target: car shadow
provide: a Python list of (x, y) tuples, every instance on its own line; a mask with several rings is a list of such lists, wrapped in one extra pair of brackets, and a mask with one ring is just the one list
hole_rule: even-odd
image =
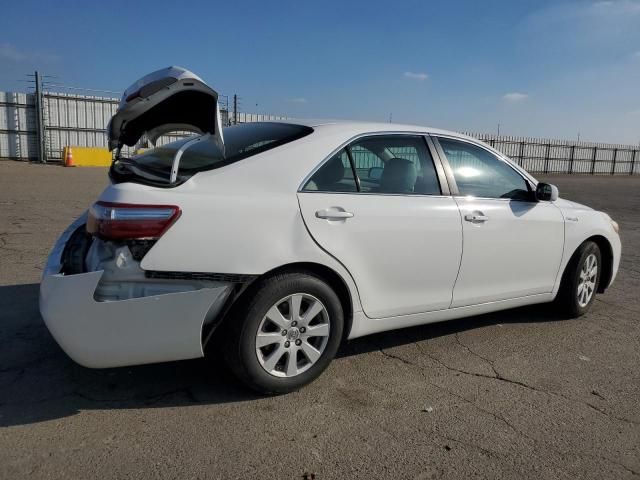
[[(202, 405), (252, 401), (262, 397), (240, 386), (230, 375), (215, 351), (210, 358), (132, 367), (93, 370), (76, 365), (59, 347), (49, 333), (40, 316), (38, 306), (38, 284), (0, 286), (0, 427), (28, 424), (72, 416), (84, 410), (99, 409), (131, 409)], [(495, 324), (561, 320), (547, 306), (528, 307), (453, 321), (410, 328), (377, 334), (348, 342), (341, 349), (337, 357), (346, 357), (438, 337)]]

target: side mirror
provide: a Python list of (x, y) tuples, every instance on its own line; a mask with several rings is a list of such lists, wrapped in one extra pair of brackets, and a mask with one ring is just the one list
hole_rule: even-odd
[(539, 182), (536, 188), (536, 199), (540, 201), (554, 201), (558, 199), (559, 193), (558, 189), (555, 185)]
[(382, 176), (383, 171), (383, 167), (371, 167), (370, 169), (369, 167), (368, 175), (369, 179), (374, 180), (380, 180)]

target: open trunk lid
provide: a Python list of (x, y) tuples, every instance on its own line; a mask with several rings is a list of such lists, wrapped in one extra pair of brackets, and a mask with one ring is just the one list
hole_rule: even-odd
[(130, 86), (124, 93), (116, 113), (107, 126), (109, 150), (118, 149), (125, 145), (134, 146), (143, 135), (154, 144), (158, 137), (171, 131), (182, 130), (191, 131), (201, 134), (210, 134), (222, 150), (224, 144), (221, 125), (221, 117), (218, 102), (218, 93), (207, 85), (200, 77), (182, 67), (172, 66), (151, 73), (143, 77)]

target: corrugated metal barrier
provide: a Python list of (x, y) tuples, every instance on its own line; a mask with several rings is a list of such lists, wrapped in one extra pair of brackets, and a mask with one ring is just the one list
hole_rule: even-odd
[[(615, 174), (640, 174), (640, 150), (639, 146), (505, 136), (471, 133), (470, 135), (486, 142), (505, 154), (529, 171), (549, 173)], [(42, 103), (44, 157), (47, 161), (62, 162), (64, 146), (81, 147), (106, 147), (105, 127), (117, 108), (120, 101), (116, 98), (51, 92), (43, 92)], [(35, 94), (0, 92), (0, 158), (39, 161), (38, 128)], [(233, 113), (223, 110), (222, 115), (224, 124), (287, 119), (285, 116), (239, 112), (234, 117)], [(187, 136), (189, 132), (174, 132), (159, 139), (157, 143), (162, 144)], [(125, 155), (132, 154), (137, 147), (122, 149)], [(370, 160), (363, 151), (361, 161), (367, 165)]]

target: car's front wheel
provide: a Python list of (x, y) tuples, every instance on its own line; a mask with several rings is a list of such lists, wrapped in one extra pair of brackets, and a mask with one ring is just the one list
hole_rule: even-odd
[(343, 311), (339, 298), (330, 286), (321, 278), (310, 272), (288, 272), (264, 279), (252, 287), (247, 299), (230, 317), (226, 350), (226, 358), (229, 367), (241, 381), (254, 390), (269, 394), (291, 392), (309, 383), (319, 376), (335, 356), (342, 337), (344, 322)]
[(594, 302), (600, 279), (601, 269), (601, 253), (597, 244), (591, 241), (587, 241), (580, 246), (571, 259), (565, 270), (556, 302), (570, 317), (577, 317), (586, 313)]

